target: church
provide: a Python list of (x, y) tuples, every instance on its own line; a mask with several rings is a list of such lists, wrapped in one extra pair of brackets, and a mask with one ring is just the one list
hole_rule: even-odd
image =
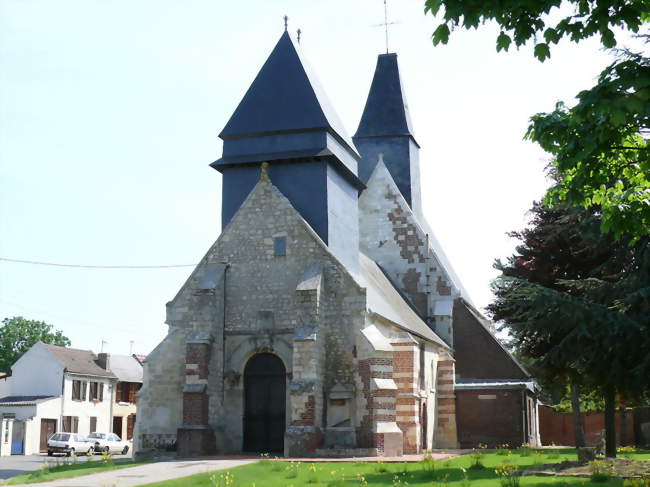
[(145, 360), (143, 386), (139, 393), (134, 447), (138, 456), (173, 450), (181, 457), (252, 452), (296, 457), (355, 456), (398, 456), (433, 449), (502, 445), (539, 444), (537, 409), (539, 389), (535, 382), (494, 336), (494, 326), (474, 307), (426, 221), (422, 211), (419, 148), (410, 119), (396, 53), (380, 54), (356, 135), (350, 138), (294, 40), (285, 30), (219, 136), (223, 141), (222, 157), (210, 165), (222, 174), (222, 232), (167, 306), (168, 335)]

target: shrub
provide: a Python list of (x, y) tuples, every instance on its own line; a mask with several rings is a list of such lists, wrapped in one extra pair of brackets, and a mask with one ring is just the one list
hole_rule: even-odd
[(308, 470), (307, 483), (313, 484), (314, 483), (318, 483), (319, 481), (318, 475), (317, 472), (317, 465), (312, 463), (308, 466)]
[(592, 482), (605, 482), (609, 480), (612, 475), (612, 466), (605, 461), (601, 460), (594, 460), (589, 463), (591, 474), (590, 478)]
[(377, 461), (374, 469), (376, 473), (386, 473), (389, 471), (383, 461)]
[(500, 445), (496, 452), (497, 455), (505, 456), (510, 454), (510, 445), (507, 443), (503, 443), (505, 444)]
[(495, 473), (500, 477), (500, 483), (502, 487), (519, 487), (520, 483), (521, 477), (518, 466), (511, 464), (505, 463), (496, 468)]
[(625, 480), (623, 484), (623, 487), (650, 487), (650, 477), (644, 477), (642, 478), (630, 478)]
[(460, 469), (462, 474), (462, 479), (460, 483), (461, 487), (470, 487), (471, 482), (469, 479), (466, 469), (461, 467)]
[(225, 472), (218, 475), (218, 477), (216, 473), (211, 475), (209, 479), (213, 487), (235, 487), (235, 479), (233, 474), (229, 472)]
[(298, 475), (300, 468), (300, 462), (296, 462), (292, 461), (286, 466), (287, 475), (286, 478), (296, 478)]
[(470, 467), (469, 468), (474, 470), (477, 469), (482, 469), (484, 468), (483, 461), (484, 455), (480, 451), (474, 450), (473, 451), (470, 455), (471, 461)]
[(430, 454), (426, 454), (423, 458), (419, 463), (421, 468), (423, 472), (431, 473), (435, 472), (435, 462), (433, 458)]

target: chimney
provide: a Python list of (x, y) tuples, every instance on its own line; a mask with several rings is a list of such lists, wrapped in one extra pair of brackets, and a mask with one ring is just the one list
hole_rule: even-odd
[(107, 371), (110, 371), (110, 357), (108, 353), (99, 353), (97, 363), (98, 361), (98, 365)]

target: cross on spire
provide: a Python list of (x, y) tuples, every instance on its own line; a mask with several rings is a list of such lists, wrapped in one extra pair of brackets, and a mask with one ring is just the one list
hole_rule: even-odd
[(386, 52), (388, 55), (389, 51), (389, 46), (388, 37), (389, 29), (389, 25), (393, 25), (399, 23), (394, 21), (390, 22), (388, 21), (387, 6), (387, 0), (384, 0), (384, 23), (379, 25), (383, 25), (385, 29), (385, 34)]
[(288, 28), (288, 16), (285, 14), (283, 18), (284, 22), (284, 31), (287, 32)]

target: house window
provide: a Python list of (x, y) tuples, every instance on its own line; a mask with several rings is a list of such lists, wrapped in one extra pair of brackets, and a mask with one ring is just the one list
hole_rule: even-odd
[(282, 236), (283, 237), (274, 237), (274, 255), (277, 256), (285, 256), (286, 254), (286, 237)]
[(119, 382), (116, 387), (116, 394), (115, 401), (117, 402), (130, 403), (134, 404), (136, 401), (136, 393), (141, 386), (141, 384), (130, 382)]
[(103, 383), (95, 382), (90, 382), (90, 390), (89, 399), (90, 401), (101, 402), (103, 399)]
[(87, 382), (78, 380), (72, 380), (72, 399), (76, 401), (84, 401), (86, 398), (86, 392)]
[(90, 422), (89, 433), (93, 433), (96, 432), (97, 428), (97, 417), (90, 417)]
[(78, 420), (79, 418), (75, 416), (63, 416), (63, 431), (65, 432), (74, 433), (78, 433)]

